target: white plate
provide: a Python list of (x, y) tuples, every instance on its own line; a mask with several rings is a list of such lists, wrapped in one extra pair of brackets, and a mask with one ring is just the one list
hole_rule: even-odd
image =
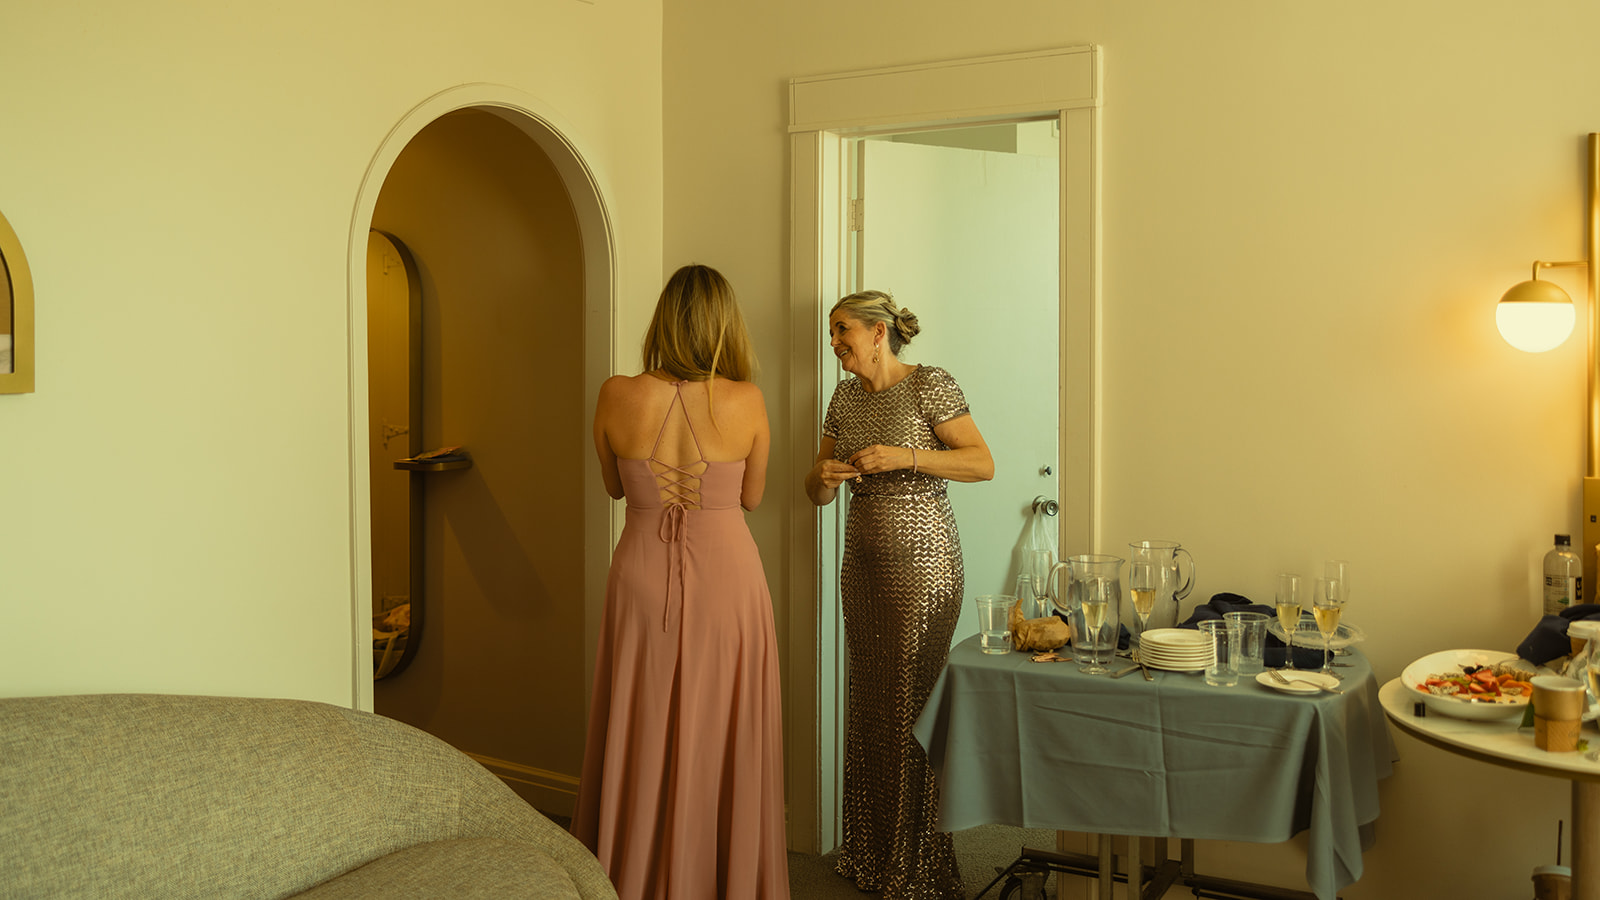
[(1148, 631), (1139, 637), (1141, 645), (1153, 649), (1184, 651), (1200, 648), (1209, 648), (1209, 639), (1198, 630), (1177, 628), (1159, 628)]
[(1315, 672), (1289, 670), (1280, 673), (1290, 684), (1282, 684), (1275, 680), (1270, 672), (1263, 671), (1256, 676), (1257, 683), (1284, 693), (1301, 695), (1321, 693), (1321, 687), (1336, 688), (1340, 681), (1335, 677)]
[(1178, 655), (1157, 653), (1147, 650), (1140, 654), (1140, 658), (1149, 664), (1160, 664), (1170, 666), (1202, 667), (1210, 663), (1213, 657), (1210, 653), (1200, 654), (1186, 654)]
[(1146, 665), (1150, 668), (1164, 671), (1185, 672), (1195, 672), (1204, 670), (1209, 661), (1203, 662), (1196, 664), (1166, 664), (1150, 661), (1146, 661)]
[[(1490, 702), (1452, 696), (1439, 696), (1418, 689), (1417, 685), (1431, 675), (1460, 671), (1460, 667), (1466, 665), (1488, 665), (1517, 659), (1517, 654), (1501, 651), (1467, 649), (1441, 651), (1424, 656), (1413, 662), (1402, 671), (1400, 679), (1412, 698), (1422, 700), (1430, 710), (1457, 718), (1475, 720), (1503, 719), (1521, 715), (1527, 704), (1526, 700), (1511, 702)], [(1533, 669), (1536, 674), (1553, 674), (1552, 670), (1523, 661), (1523, 665)]]

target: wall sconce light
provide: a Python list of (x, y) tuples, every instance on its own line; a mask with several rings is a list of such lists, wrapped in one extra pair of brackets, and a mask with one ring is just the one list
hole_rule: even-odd
[(1585, 573), (1584, 602), (1594, 602), (1600, 577), (1596, 547), (1600, 542), (1600, 363), (1596, 356), (1600, 343), (1600, 310), (1596, 310), (1600, 294), (1600, 133), (1588, 134), (1588, 160), (1586, 260), (1567, 262), (1534, 262), (1532, 279), (1515, 285), (1503, 295), (1496, 309), (1496, 322), (1505, 339), (1517, 348), (1537, 353), (1561, 345), (1574, 327), (1576, 309), (1567, 293), (1558, 286), (1537, 278), (1542, 268), (1587, 266), (1586, 289), (1587, 342), (1586, 468), (1581, 497), (1583, 543), (1581, 550)]
[(1534, 261), (1531, 279), (1517, 284), (1505, 292), (1496, 307), (1496, 324), (1504, 339), (1513, 346), (1526, 352), (1544, 352), (1563, 344), (1572, 331), (1576, 320), (1575, 307), (1567, 292), (1551, 282), (1538, 280), (1540, 268), (1587, 266), (1585, 261), (1559, 262)]

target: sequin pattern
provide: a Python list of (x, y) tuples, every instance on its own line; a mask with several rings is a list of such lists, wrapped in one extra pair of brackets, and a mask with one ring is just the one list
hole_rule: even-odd
[[(965, 896), (949, 833), (937, 831), (938, 787), (925, 753), (912, 734), (913, 725), (945, 664), (962, 602), (964, 575), (959, 535), (942, 478), (906, 469), (866, 476), (852, 483), (841, 576), (841, 594), (850, 662), (843, 806), (843, 840), (836, 870), (865, 891), (883, 891), (884, 900), (941, 900)], [(873, 394), (852, 378), (837, 387), (824, 422), (824, 434), (835, 438), (835, 457), (842, 460), (872, 444), (948, 450), (932, 429), (969, 411), (955, 379), (942, 369), (922, 366), (894, 387)]]

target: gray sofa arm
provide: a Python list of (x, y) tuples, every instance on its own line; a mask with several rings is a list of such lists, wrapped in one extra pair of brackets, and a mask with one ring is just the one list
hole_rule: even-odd
[(279, 898), (297, 894), (408, 848), (460, 840), (504, 841), (536, 850), (570, 881), (571, 893), (526, 895), (610, 899), (616, 896), (599, 865), (582, 845), (531, 807), (475, 761), (428, 734), (387, 718), (307, 701), (150, 695), (93, 695), (0, 699), (0, 872), (6, 872), (8, 897)]

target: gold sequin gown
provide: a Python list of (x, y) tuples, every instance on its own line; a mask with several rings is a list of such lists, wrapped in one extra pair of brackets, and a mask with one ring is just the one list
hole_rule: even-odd
[[(937, 831), (938, 793), (934, 772), (911, 730), (946, 662), (963, 597), (964, 573), (959, 537), (943, 479), (907, 469), (865, 476), (859, 484), (852, 481), (841, 576), (841, 595), (849, 657), (849, 690), (843, 798), (843, 839), (836, 870), (864, 891), (883, 891), (883, 900), (959, 899), (965, 895), (948, 833)], [(835, 440), (834, 458), (843, 460), (872, 444), (946, 450), (933, 427), (969, 412), (956, 380), (942, 369), (922, 365), (898, 384), (877, 393), (866, 392), (854, 377), (837, 385), (822, 430)]]

